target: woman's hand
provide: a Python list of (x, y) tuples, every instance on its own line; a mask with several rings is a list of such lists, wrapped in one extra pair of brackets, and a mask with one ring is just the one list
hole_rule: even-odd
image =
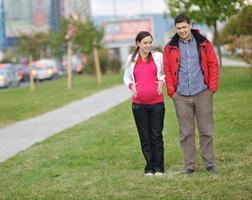
[(131, 90), (134, 97), (137, 97), (137, 92), (136, 87), (137, 83), (133, 83), (131, 87)]
[(160, 80), (156, 82), (158, 84), (158, 88), (157, 89), (158, 95), (161, 95), (163, 93), (162, 89), (165, 84), (164, 81)]

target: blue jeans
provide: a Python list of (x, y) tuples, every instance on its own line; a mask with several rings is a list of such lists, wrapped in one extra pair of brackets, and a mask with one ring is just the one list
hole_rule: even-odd
[(132, 103), (132, 109), (139, 136), (141, 145), (141, 149), (143, 153), (145, 160), (146, 160), (145, 173), (150, 172), (164, 172), (164, 154), (163, 139), (162, 132), (164, 123), (165, 109), (164, 102), (151, 105), (153, 104), (140, 104)]

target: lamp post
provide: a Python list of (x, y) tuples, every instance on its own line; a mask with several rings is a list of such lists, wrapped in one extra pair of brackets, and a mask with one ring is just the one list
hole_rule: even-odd
[(113, 0), (113, 16), (116, 20), (117, 14), (117, 9), (116, 0)]

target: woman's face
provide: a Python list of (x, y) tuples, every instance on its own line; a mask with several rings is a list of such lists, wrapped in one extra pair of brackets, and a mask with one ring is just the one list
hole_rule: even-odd
[(139, 42), (137, 42), (138, 48), (139, 46), (139, 51), (142, 53), (148, 54), (151, 50), (152, 46), (152, 40), (151, 36), (148, 36), (144, 38)]

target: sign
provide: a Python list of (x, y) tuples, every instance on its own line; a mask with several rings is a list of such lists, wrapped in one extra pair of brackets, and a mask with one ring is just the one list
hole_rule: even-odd
[(134, 19), (115, 21), (107, 21), (103, 23), (103, 25), (105, 32), (104, 40), (108, 43), (115, 42), (133, 42), (137, 34), (141, 31), (147, 31), (151, 33), (153, 33), (153, 24), (151, 19), (149, 18), (145, 18), (143, 19)]
[(4, 0), (3, 6), (4, 10), (6, 33), (5, 33), (7, 37), (16, 37), (20, 35), (21, 34), (26, 34), (40, 32), (47, 32), (49, 29), (49, 0)]

